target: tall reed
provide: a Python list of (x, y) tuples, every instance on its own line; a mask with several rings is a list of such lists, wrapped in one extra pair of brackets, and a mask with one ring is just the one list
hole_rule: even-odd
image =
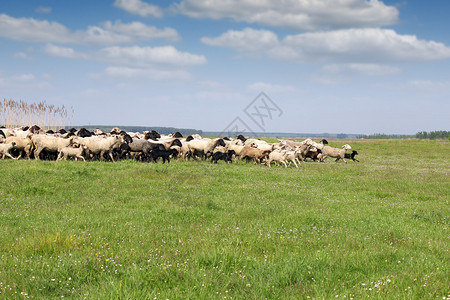
[(39, 125), (42, 129), (47, 130), (51, 129), (54, 130), (65, 127), (66, 125), (70, 125), (73, 117), (74, 111), (73, 107), (68, 108), (63, 105), (60, 107), (52, 104), (48, 104), (44, 101), (30, 104), (22, 100), (16, 101), (11, 99), (9, 100), (5, 99), (0, 102), (0, 124), (8, 128), (11, 128), (23, 126)]

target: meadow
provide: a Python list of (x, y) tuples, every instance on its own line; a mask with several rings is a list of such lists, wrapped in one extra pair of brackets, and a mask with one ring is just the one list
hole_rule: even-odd
[(116, 163), (101, 162), (2, 160), (0, 166), (0, 299), (44, 298), (109, 299), (356, 299), (364, 298), (389, 299), (446, 299), (450, 294), (449, 249), (450, 142), (446, 140), (328, 140), (333, 147), (348, 143), (359, 152), (360, 163), (350, 161), (346, 164), (329, 159), (322, 163), (304, 162), (299, 169), (238, 163), (229, 165), (222, 163), (173, 161), (169, 164), (120, 161)]

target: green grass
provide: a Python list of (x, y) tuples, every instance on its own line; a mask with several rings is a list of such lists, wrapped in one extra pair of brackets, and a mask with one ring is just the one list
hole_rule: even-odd
[(329, 159), (324, 163), (302, 163), (300, 169), (258, 166), (251, 164), (213, 165), (208, 162), (173, 162), (164, 165), (124, 161), (116, 163), (90, 162), (0, 161), (0, 298), (56, 298), (65, 297), (95, 299), (256, 299), (359, 298), (408, 299), (441, 298), (449, 296), (449, 195), (450, 143), (446, 141), (391, 140), (381, 141), (354, 140), (350, 141), (329, 141), (334, 147), (349, 142), (359, 153), (360, 163), (336, 163)]

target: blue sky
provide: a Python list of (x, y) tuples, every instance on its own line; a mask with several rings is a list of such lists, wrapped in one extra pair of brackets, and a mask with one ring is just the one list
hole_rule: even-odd
[[(111, 125), (166, 126), (222, 131), (238, 116), (252, 131), (285, 132), (326, 133), (366, 133), (413, 134), (419, 131), (449, 130), (450, 92), (450, 20), (450, 1), (304, 0), (261, 1), (247, 0), (190, 0), (164, 1), (132, 0), (72, 1), (17, 0), (0, 2), (0, 97), (31, 102), (45, 101), (58, 106), (74, 107), (74, 114), (70, 125), (104, 124)], [(264, 92), (281, 110), (260, 126), (244, 110), (260, 93)]]

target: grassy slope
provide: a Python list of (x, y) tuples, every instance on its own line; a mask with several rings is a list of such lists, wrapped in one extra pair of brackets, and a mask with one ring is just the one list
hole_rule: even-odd
[[(182, 298), (273, 299), (351, 297), (378, 296), (384, 298), (441, 298), (448, 295), (449, 279), (448, 263), (449, 259), (449, 142), (408, 140), (398, 141), (367, 141), (355, 140), (350, 143), (360, 154), (361, 163), (303, 163), (300, 169), (256, 166), (250, 164), (212, 165), (207, 162), (173, 162), (169, 165), (149, 164), (127, 161), (117, 163), (77, 162), (0, 161), (0, 297), (8, 298), (12, 296), (51, 297), (69, 296), (95, 298), (153, 299)], [(344, 143), (333, 141), (332, 145), (338, 146)]]

